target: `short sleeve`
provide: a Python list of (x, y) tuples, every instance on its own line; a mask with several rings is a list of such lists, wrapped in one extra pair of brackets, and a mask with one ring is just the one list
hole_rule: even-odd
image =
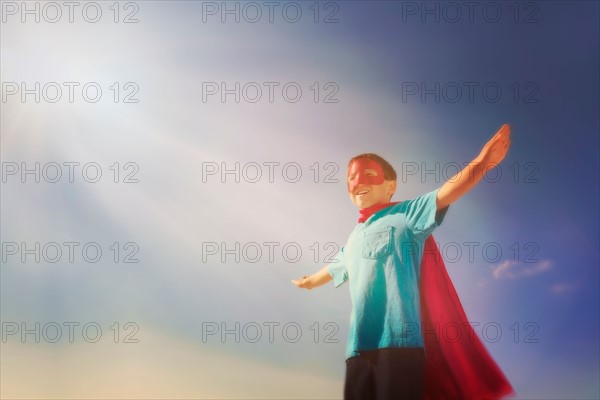
[(435, 190), (420, 196), (412, 200), (407, 201), (406, 210), (406, 214), (407, 224), (415, 236), (421, 239), (425, 239), (430, 234), (434, 231), (436, 227), (440, 226), (443, 221), (449, 206), (437, 211), (437, 205), (436, 201), (437, 193), (440, 189), (439, 188)]
[(333, 279), (335, 288), (338, 287), (348, 280), (348, 273), (347, 271), (344, 253), (344, 248), (342, 247), (335, 257), (334, 261), (328, 265), (327, 271)]

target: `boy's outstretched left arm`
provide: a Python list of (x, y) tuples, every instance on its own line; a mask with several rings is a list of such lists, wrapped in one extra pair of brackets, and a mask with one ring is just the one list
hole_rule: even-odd
[(478, 156), (461, 171), (444, 183), (438, 192), (436, 200), (437, 210), (441, 210), (448, 206), (470, 190), (476, 184), (477, 184), (487, 171), (500, 163), (504, 158), (510, 145), (510, 125), (505, 123), (485, 145)]

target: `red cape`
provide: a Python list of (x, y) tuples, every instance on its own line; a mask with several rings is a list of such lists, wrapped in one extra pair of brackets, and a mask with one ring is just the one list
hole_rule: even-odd
[(425, 377), (425, 391), (424, 398), (432, 400), (443, 399), (497, 399), (502, 397), (515, 395), (513, 388), (498, 366), (487, 351), (475, 333), (468, 321), (455, 289), (448, 274), (434, 238), (431, 234), (425, 241), (420, 276), (420, 297), (422, 325), (426, 356)]

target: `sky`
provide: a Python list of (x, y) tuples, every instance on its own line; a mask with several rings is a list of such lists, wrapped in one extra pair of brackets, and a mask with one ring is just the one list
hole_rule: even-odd
[(591, 399), (600, 397), (599, 298), (599, 3), (592, 1), (477, 2), (471, 7), (462, 2), (351, 1), (243, 2), (150, 1), (81, 3), (71, 11), (63, 3), (1, 1), (0, 50), (1, 261), (0, 276), (0, 395), (4, 398), (343, 398), (344, 356), (351, 306), (347, 283), (335, 289), (331, 284), (309, 291), (296, 288), (289, 280), (320, 270), (345, 243), (359, 215), (346, 193), (345, 170), (350, 157), (372, 151), (387, 159), (398, 172), (398, 189), (392, 201), (411, 199), (439, 187), (475, 157), (503, 123), (511, 124), (511, 146), (505, 159), (469, 192), (450, 206), (443, 223), (433, 233), (461, 302), (480, 339), (513, 386), (518, 399)]

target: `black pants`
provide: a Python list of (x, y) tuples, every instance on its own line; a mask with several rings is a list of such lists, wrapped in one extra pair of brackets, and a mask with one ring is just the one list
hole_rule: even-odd
[(422, 400), (424, 390), (424, 371), (425, 361), (424, 348), (420, 347), (405, 348), (389, 348), (365, 351), (361, 351), (359, 356), (352, 357), (346, 360), (346, 372), (344, 394), (344, 400), (365, 400), (369, 399), (386, 400), (411, 399)]

